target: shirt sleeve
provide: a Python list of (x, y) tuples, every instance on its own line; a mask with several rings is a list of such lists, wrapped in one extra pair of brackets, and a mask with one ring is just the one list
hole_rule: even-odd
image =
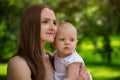
[(79, 62), (84, 63), (84, 62), (81, 56), (75, 51), (76, 52), (74, 52), (70, 55), (64, 58), (63, 61), (64, 65), (66, 65), (66, 66), (70, 64), (75, 62)]

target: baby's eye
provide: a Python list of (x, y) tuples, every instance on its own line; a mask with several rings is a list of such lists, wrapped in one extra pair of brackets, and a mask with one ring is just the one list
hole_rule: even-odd
[(52, 23), (55, 25), (57, 25), (57, 23), (55, 22)]
[(74, 39), (69, 40), (72, 41), (74, 41)]
[(58, 40), (63, 41), (64, 41), (64, 38), (62, 38)]

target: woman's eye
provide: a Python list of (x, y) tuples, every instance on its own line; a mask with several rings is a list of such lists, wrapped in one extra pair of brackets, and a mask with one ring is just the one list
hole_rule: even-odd
[(52, 24), (57, 25), (57, 23), (55, 22)]
[(42, 21), (42, 23), (48, 23), (48, 21)]

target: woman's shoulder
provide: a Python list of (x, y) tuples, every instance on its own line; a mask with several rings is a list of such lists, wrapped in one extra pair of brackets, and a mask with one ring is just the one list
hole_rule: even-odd
[(30, 80), (31, 76), (31, 72), (29, 67), (28, 66), (27, 62), (25, 61), (26, 60), (19, 56), (15, 56), (11, 58), (8, 63), (7, 72), (7, 80), (12, 80), (10, 79), (17, 80), (23, 80), (21, 79), (26, 80), (24, 79), (29, 80)]
[(28, 66), (27, 63), (24, 58), (23, 58), (19, 56), (15, 56), (13, 57), (9, 60), (8, 65), (12, 66), (13, 67), (18, 67), (19, 69), (19, 65), (21, 67), (27, 67)]

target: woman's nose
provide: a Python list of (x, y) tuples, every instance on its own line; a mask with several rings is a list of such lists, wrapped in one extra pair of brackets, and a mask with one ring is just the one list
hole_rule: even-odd
[(56, 30), (57, 29), (56, 26), (56, 24), (55, 26), (52, 22), (50, 25), (50, 29), (52, 30)]

